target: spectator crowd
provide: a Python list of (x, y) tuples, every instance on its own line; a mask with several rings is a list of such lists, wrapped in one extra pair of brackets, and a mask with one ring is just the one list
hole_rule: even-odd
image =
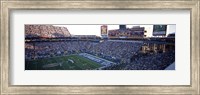
[(26, 43), (25, 46), (26, 59), (37, 59), (46, 58), (50, 57), (67, 55), (72, 54), (87, 53), (113, 61), (117, 63), (125, 63), (130, 62), (130, 59), (134, 53), (137, 53), (141, 47), (142, 43), (138, 42), (127, 42), (109, 41), (100, 42), (84, 41), (60, 41), (58, 42), (38, 42)]
[(65, 27), (61, 27), (50, 25), (25, 25), (25, 38), (56, 38), (65, 37), (69, 37), (71, 36), (67, 28)]
[(145, 54), (139, 53), (137, 55), (133, 56), (134, 58), (132, 62), (130, 63), (119, 64), (115, 65), (114, 65), (103, 69), (108, 70), (163, 70), (167, 67), (174, 62), (175, 62), (175, 51), (168, 51), (164, 53)]
[(163, 69), (165, 68), (175, 61), (175, 52), (173, 51), (168, 51), (164, 53), (151, 53), (144, 54), (139, 52), (143, 43), (139, 42), (133, 42), (135, 41), (130, 42), (116, 41), (110, 41), (108, 40), (101, 42), (83, 41), (77, 40), (79, 41), (74, 41), (44, 42), (36, 42), (26, 43), (25, 46), (25, 56), (26, 60), (40, 59), (53, 57), (60, 56), (64, 56), (74, 54), (86, 53), (97, 56), (98, 57), (103, 58), (116, 63), (118, 63), (114, 65), (103, 69), (110, 70), (108, 69), (115, 70), (113, 69), (128, 70), (146, 70), (151, 69), (149, 70)]

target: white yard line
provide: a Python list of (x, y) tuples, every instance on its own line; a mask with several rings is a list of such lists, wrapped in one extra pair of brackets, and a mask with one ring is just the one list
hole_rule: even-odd
[(104, 66), (99, 68), (100, 69), (107, 67), (114, 64), (117, 64), (113, 62), (99, 57), (86, 53), (80, 53), (79, 55), (94, 61)]

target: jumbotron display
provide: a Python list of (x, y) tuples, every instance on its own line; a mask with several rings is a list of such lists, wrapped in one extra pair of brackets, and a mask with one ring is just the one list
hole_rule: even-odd
[(101, 28), (101, 35), (107, 35), (107, 25), (102, 25)]
[(153, 36), (166, 36), (167, 29), (167, 25), (154, 25), (153, 28)]

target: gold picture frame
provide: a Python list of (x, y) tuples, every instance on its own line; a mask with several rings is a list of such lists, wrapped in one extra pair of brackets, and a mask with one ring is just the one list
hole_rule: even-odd
[[(200, 0), (143, 0), (139, 1), (135, 0), (42, 0), (44, 1), (36, 0), (1, 0), (1, 40), (1, 70), (1, 83), (0, 81), (1, 87), (1, 94), (37, 94), (35, 95), (42, 94), (82, 94), (80, 95), (87, 94), (103, 94), (101, 95), (110, 94), (120, 94), (118, 95), (125, 94), (179, 94), (200, 94), (200, 66), (199, 61), (200, 63), (199, 48), (199, 40), (200, 14), (199, 16), (200, 10)], [(190, 17), (191, 26), (190, 30), (191, 34), (190, 40), (191, 44), (190, 43), (191, 51), (191, 69), (190, 73), (191, 77), (191, 85), (186, 86), (186, 85), (181, 86), (181, 85), (177, 86), (173, 85), (114, 85), (103, 85), (99, 86), (95, 85), (89, 85), (85, 86), (81, 85), (70, 85), (66, 86), (56, 85), (58, 86), (52, 85), (27, 86), (23, 85), (19, 86), (9, 84), (9, 80), (10, 71), (9, 73), (10, 65), (9, 67), (10, 57), (10, 48), (9, 42), (10, 44), (9, 28), (10, 24), (9, 19), (11, 9), (12, 10), (20, 10), (23, 9), (28, 9), (30, 10), (35, 9), (39, 10), (43, 9), (48, 10), (52, 10), (77, 9), (81, 10), (88, 9), (112, 9), (114, 10), (119, 9), (136, 10), (143, 9), (152, 10), (156, 9), (163, 10), (168, 9), (166, 10), (180, 9), (178, 10), (186, 9), (190, 10), (191, 19)]]

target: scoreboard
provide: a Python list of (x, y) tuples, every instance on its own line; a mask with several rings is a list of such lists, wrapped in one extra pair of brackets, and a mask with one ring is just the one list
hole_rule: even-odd
[(119, 29), (122, 30), (126, 30), (126, 25), (119, 25)]
[(101, 28), (101, 35), (107, 35), (107, 25), (102, 25)]
[(165, 36), (167, 31), (167, 25), (154, 25), (153, 28), (153, 36)]

